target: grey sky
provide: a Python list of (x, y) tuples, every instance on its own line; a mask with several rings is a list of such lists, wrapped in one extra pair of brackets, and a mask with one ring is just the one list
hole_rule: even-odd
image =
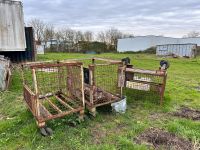
[(106, 29), (110, 27), (115, 27), (126, 33), (132, 33), (135, 35), (149, 35), (149, 34), (170, 36), (177, 37), (181, 37), (187, 33), (194, 30), (200, 31), (200, 0), (23, 0), (24, 6), (24, 10), (25, 20), (27, 21), (31, 18), (39, 18), (45, 21), (53, 24), (57, 27), (70, 27), (75, 29), (86, 30), (91, 30), (95, 32)]

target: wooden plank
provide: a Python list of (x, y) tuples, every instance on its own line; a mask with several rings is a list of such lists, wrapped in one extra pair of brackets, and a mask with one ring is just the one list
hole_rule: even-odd
[(62, 112), (56, 105), (51, 102), (51, 100), (46, 97), (45, 98), (49, 103), (58, 113), (62, 113)]
[(56, 99), (62, 104), (66, 107), (70, 108), (71, 110), (74, 109), (74, 108), (70, 106), (70, 105), (66, 103), (57, 96), (55, 94)]

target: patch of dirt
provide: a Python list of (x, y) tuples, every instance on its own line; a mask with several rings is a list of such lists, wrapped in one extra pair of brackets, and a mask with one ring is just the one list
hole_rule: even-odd
[(200, 111), (199, 110), (195, 110), (187, 107), (184, 107), (180, 108), (177, 112), (173, 113), (174, 116), (183, 117), (181, 118), (186, 118), (194, 120), (200, 120)]
[(104, 128), (104, 127), (99, 124), (95, 126), (95, 129), (94, 127), (91, 129), (92, 141), (93, 144), (102, 144), (103, 140), (104, 139), (108, 136), (114, 133), (119, 133), (123, 131), (123, 130), (127, 128), (127, 124), (121, 123), (120, 123), (116, 125), (117, 126), (113, 128), (108, 130)]
[(97, 144), (101, 144), (102, 143), (102, 139), (106, 137), (107, 135), (106, 131), (105, 131), (101, 129), (99, 128), (101, 128), (100, 125), (98, 125), (94, 128), (92, 128), (91, 133), (93, 138), (92, 143)]
[(152, 120), (165, 119), (167, 119), (169, 117), (168, 113), (164, 113), (160, 112), (161, 113), (152, 113), (149, 115), (149, 119)]
[(183, 138), (178, 137), (174, 134), (157, 128), (150, 128), (144, 132), (136, 138), (136, 143), (139, 144), (144, 144), (148, 146), (151, 148), (158, 150), (159, 149), (164, 149), (171, 150), (169, 149), (180, 150), (191, 150), (193, 148), (193, 144), (190, 141)]

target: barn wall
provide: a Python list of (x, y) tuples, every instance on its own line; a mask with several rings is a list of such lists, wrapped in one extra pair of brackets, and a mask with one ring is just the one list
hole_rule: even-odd
[(153, 46), (159, 45), (172, 44), (181, 44), (194, 43), (200, 46), (200, 38), (175, 38), (159, 36), (140, 36), (132, 38), (118, 39), (117, 51), (119, 52), (132, 51), (142, 51), (147, 49)]
[(6, 52), (1, 52), (0, 50), (0, 55), (3, 55), (11, 59), (12, 62), (20, 63), (21, 62), (31, 61), (35, 61), (36, 52), (35, 48), (35, 44), (34, 37), (33, 28), (31, 27), (25, 27), (25, 31), (26, 43), (27, 47), (26, 45), (26, 51), (22, 51)]
[(26, 45), (25, 38), (24, 23), (23, 8), (22, 3), (18, 1), (0, 0), (0, 51), (25, 51)]
[(194, 50), (196, 49), (197, 45), (195, 44), (168, 44), (166, 45), (158, 45), (156, 48), (156, 55), (161, 56), (165, 56), (174, 54), (180, 57), (193, 57), (195, 56), (195, 52)]

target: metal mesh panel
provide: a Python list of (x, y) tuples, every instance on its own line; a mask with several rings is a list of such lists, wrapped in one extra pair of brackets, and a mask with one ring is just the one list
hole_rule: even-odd
[(33, 79), (32, 74), (32, 70), (27, 66), (23, 66), (22, 71), (23, 81), (26, 86), (32, 91), (34, 91)]
[(38, 90), (40, 96), (44, 96), (50, 94), (55, 94), (61, 92), (65, 94), (67, 96), (71, 98), (81, 99), (81, 94), (80, 96), (81, 90), (81, 79), (82, 79), (81, 75), (81, 71), (80, 66), (77, 66), (66, 65), (62, 66), (48, 67), (40, 68), (36, 68), (36, 75)]
[(100, 89), (113, 94), (116, 95), (120, 96), (120, 87), (118, 87), (118, 64), (111, 64), (109, 65), (101, 65), (95, 66), (94, 71), (94, 80), (96, 87)]

